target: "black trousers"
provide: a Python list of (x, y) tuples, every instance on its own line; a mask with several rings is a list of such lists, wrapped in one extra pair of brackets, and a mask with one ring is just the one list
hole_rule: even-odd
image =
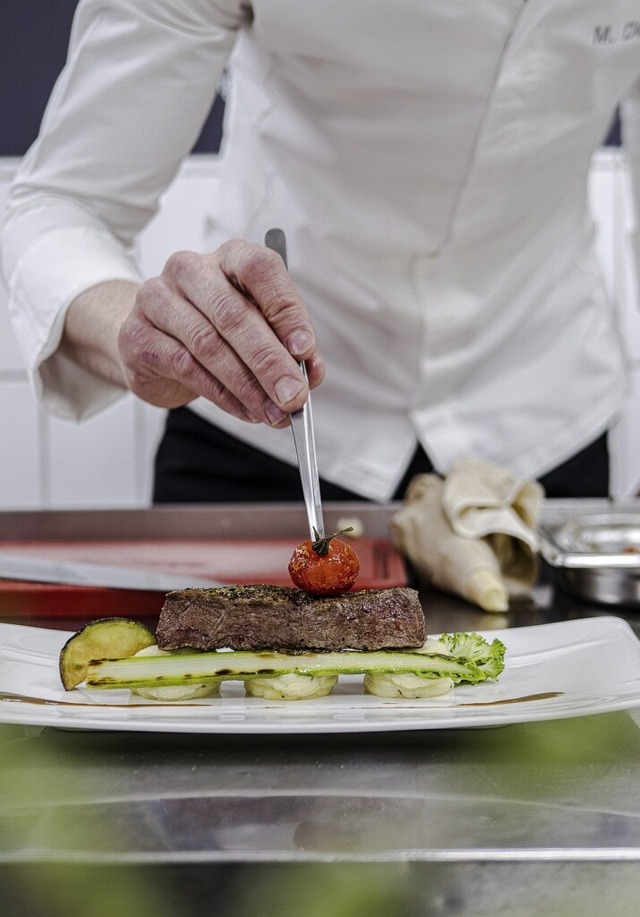
[[(302, 493), (297, 469), (244, 443), (212, 425), (187, 408), (180, 408), (168, 412), (165, 431), (156, 455), (153, 503), (281, 502), (301, 500)], [(607, 497), (609, 492), (609, 462), (606, 433), (570, 459), (540, 479), (548, 497)], [(400, 500), (412, 476), (434, 470), (427, 454), (419, 447), (393, 497)], [(330, 482), (321, 481), (322, 498), (327, 501), (362, 500), (361, 496)]]

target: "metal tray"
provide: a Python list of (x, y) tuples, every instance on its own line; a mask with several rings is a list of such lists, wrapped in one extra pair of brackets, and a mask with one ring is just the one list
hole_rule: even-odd
[(540, 530), (541, 554), (556, 573), (561, 585), (578, 597), (602, 604), (632, 606), (640, 605), (640, 512), (615, 512), (593, 513), (571, 517), (556, 525), (542, 526)]
[[(143, 618), (153, 626), (169, 588), (181, 588), (176, 581), (200, 583), (201, 578), (240, 583), (261, 582), (288, 584), (287, 562), (295, 545), (307, 535), (306, 513), (301, 503), (284, 504), (238, 504), (207, 506), (166, 506), (147, 509), (16, 512), (0, 513), (0, 621), (75, 630), (91, 619), (119, 615)], [(379, 588), (407, 584), (408, 574), (404, 561), (388, 539), (389, 523), (395, 504), (326, 503), (325, 520), (329, 532), (352, 525), (361, 534), (356, 543), (361, 562), (358, 588)], [(27, 576), (28, 569), (39, 566), (40, 573)], [(57, 568), (63, 568), (64, 577), (56, 579)], [(166, 578), (175, 582), (167, 588)]]

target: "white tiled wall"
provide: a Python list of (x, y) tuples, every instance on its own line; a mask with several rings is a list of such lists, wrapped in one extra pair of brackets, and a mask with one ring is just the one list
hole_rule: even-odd
[[(5, 290), (0, 287), (0, 509), (136, 507), (150, 503), (152, 458), (163, 423), (164, 413), (129, 396), (85, 423), (78, 425), (46, 416), (31, 394), (29, 383), (7, 315)], [(198, 155), (188, 160), (178, 178), (165, 197), (160, 213), (145, 232), (139, 244), (139, 258), (144, 275), (159, 273), (167, 255), (177, 248), (203, 250), (205, 246), (207, 188), (215, 178), (215, 156)], [(7, 187), (17, 164), (16, 160), (0, 159), (0, 213), (3, 209)]]
[[(6, 314), (4, 290), (0, 291), (0, 509), (123, 507), (148, 506), (150, 499), (152, 455), (161, 429), (163, 413), (128, 396), (92, 420), (76, 425), (46, 417), (34, 400)], [(613, 491), (616, 496), (627, 496), (640, 488), (640, 317), (635, 279), (626, 235), (632, 220), (628, 182), (621, 153), (614, 149), (601, 151), (595, 159), (591, 177), (592, 202), (599, 229), (598, 242), (606, 278), (619, 309), (633, 375), (626, 411), (613, 432)], [(178, 248), (206, 249), (208, 188), (215, 179), (215, 156), (194, 156), (188, 160), (165, 198), (161, 211), (140, 240), (140, 258), (145, 275), (159, 272), (167, 254)], [(0, 209), (16, 161), (0, 159)]]
[(610, 433), (610, 446), (612, 454), (612, 494), (620, 499), (640, 492), (640, 298), (630, 240), (630, 233), (636, 222), (632, 200), (630, 179), (623, 156), (617, 149), (607, 149), (598, 154), (594, 161), (591, 176), (591, 196), (592, 210), (597, 220), (599, 255), (612, 298), (616, 306), (630, 374), (630, 384), (624, 412)]

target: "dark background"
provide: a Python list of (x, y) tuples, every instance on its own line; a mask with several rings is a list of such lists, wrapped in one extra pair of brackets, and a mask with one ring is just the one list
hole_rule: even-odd
[[(35, 139), (47, 100), (56, 78), (64, 64), (72, 18), (78, 0), (0, 0), (0, 156), (21, 156)], [(209, 118), (195, 147), (193, 152), (216, 152), (219, 146), (224, 105), (221, 99), (217, 97)], [(607, 141), (610, 145), (619, 143), (619, 130), (616, 122)]]
[[(44, 110), (53, 85), (64, 64), (72, 19), (78, 0), (0, 0), (0, 156), (22, 156), (36, 137)], [(214, 104), (211, 113), (193, 152), (216, 152), (219, 146), (224, 105), (219, 97)]]

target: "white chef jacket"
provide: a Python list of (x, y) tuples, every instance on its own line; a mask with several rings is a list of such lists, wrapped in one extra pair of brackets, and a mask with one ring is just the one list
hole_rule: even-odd
[[(200, 131), (223, 67), (233, 79), (217, 180), (211, 200), (211, 249), (232, 236), (260, 242), (269, 226), (281, 226), (287, 232), (290, 269), (310, 309), (327, 370), (326, 380), (313, 394), (320, 474), (371, 499), (390, 497), (419, 441), (442, 472), (460, 455), (495, 461), (525, 475), (541, 475), (607, 429), (626, 390), (621, 344), (594, 253), (594, 229), (585, 200), (591, 155), (605, 136), (618, 100), (625, 99), (625, 139), (635, 168), (639, 144), (640, 0), (341, 0), (119, 0), (81, 0), (74, 23), (69, 58), (49, 104), (39, 138), (26, 157), (15, 182), (3, 251), (12, 320), (37, 389), (50, 409), (63, 416), (84, 418), (122, 393), (56, 354), (66, 308), (79, 291), (108, 279), (139, 277), (129, 249)], [(288, 461), (295, 461), (289, 432), (243, 423), (201, 399), (192, 407), (237, 437)]]

